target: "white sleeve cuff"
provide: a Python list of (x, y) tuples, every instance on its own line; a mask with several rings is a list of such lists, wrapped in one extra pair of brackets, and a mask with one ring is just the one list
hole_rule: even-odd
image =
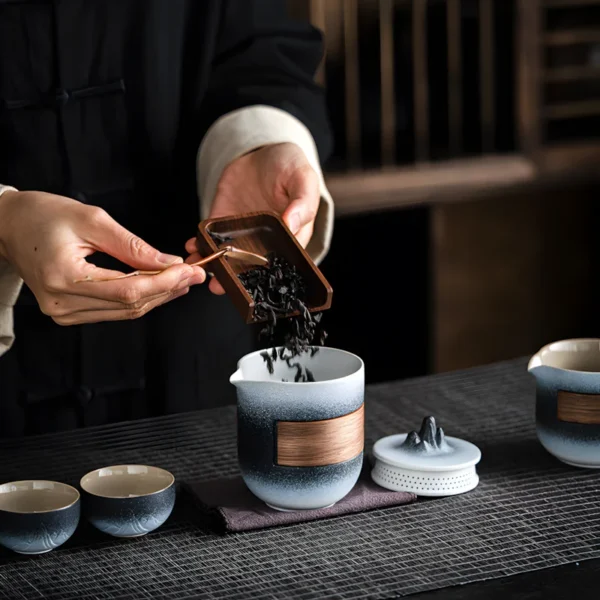
[(208, 217), (220, 178), (224, 170), (232, 161), (257, 148), (265, 145), (289, 142), (298, 145), (304, 152), (309, 162), (319, 177), (321, 201), (315, 223), (313, 235), (307, 247), (307, 251), (315, 263), (319, 264), (329, 251), (333, 232), (334, 212), (334, 204), (325, 184), (316, 145), (312, 135), (306, 126), (290, 113), (270, 106), (256, 105), (233, 111), (221, 117), (208, 130), (202, 141), (198, 152), (197, 169), (197, 178), (201, 220)]
[[(14, 341), (13, 316), (13, 307), (19, 295), (23, 282), (9, 263), (0, 257), (0, 356), (10, 349)], [(16, 191), (14, 187), (0, 185), (0, 196), (7, 191)]]

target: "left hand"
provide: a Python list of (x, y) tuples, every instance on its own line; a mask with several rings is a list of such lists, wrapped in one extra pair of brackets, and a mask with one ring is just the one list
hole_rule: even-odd
[[(320, 196), (318, 175), (309, 163), (300, 147), (292, 143), (280, 143), (266, 146), (242, 156), (231, 163), (224, 171), (219, 182), (209, 218), (215, 218), (234, 215), (247, 212), (268, 210), (278, 212), (302, 246), (306, 247), (312, 236), (314, 224), (320, 201)], [(191, 238), (186, 244), (186, 251), (192, 255), (185, 261), (191, 263), (200, 260), (196, 245), (196, 238)], [(224, 290), (217, 280), (212, 278), (208, 288), (215, 294), (225, 294)]]

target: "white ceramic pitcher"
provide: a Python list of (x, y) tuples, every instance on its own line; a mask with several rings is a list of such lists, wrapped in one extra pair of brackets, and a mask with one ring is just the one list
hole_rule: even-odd
[(329, 348), (321, 348), (313, 355), (309, 352), (289, 361), (309, 370), (314, 376), (315, 382), (294, 382), (297, 367), (288, 365), (285, 360), (274, 360), (274, 372), (270, 374), (261, 350), (242, 357), (229, 381), (237, 387), (238, 457), (243, 478), (249, 489), (269, 506), (281, 510), (302, 510), (324, 508), (337, 502), (348, 494), (354, 486), (361, 472), (364, 446), (364, 363), (359, 357), (345, 351)]
[(536, 422), (538, 438), (544, 447), (552, 454), (562, 461), (573, 466), (589, 468), (600, 468), (600, 339), (588, 338), (558, 341), (544, 346), (529, 361), (528, 370), (536, 378)]

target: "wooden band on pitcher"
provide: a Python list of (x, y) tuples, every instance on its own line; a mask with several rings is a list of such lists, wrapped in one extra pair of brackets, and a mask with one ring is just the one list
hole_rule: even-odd
[(586, 394), (580, 394), (560, 390), (557, 396), (557, 416), (560, 421), (582, 424), (592, 424), (596, 425), (600, 424), (600, 395)]
[(277, 439), (277, 449), (276, 464), (283, 466), (306, 467), (313, 467), (337, 464), (355, 458), (364, 450), (364, 404), (359, 409), (349, 414), (332, 419), (316, 421), (280, 421), (276, 423)]

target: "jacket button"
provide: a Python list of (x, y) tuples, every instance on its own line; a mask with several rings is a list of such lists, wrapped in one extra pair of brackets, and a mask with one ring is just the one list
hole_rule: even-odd
[(57, 90), (55, 98), (56, 102), (57, 105), (63, 107), (66, 105), (70, 98), (70, 95), (68, 91), (63, 89), (59, 89), (61, 90)]
[(86, 406), (93, 398), (93, 391), (89, 388), (84, 386), (78, 389), (77, 398), (79, 402), (82, 406)]

